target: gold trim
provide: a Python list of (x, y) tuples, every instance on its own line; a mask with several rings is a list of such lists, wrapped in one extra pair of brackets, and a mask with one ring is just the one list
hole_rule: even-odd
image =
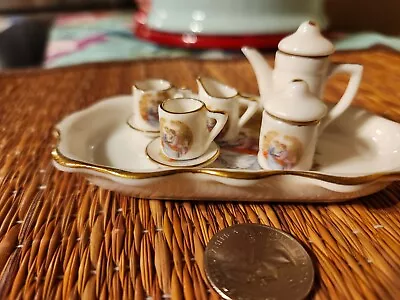
[(305, 121), (307, 122), (293, 121), (284, 119), (276, 116), (272, 114), (265, 110), (264, 110), (267, 115), (274, 119), (291, 125), (300, 126), (307, 126), (316, 125), (320, 123), (321, 121), (322, 120)]
[(57, 128), (53, 128), (52, 133), (53, 137), (56, 139), (57, 145), (57, 147), (60, 142), (61, 137), (61, 133), (59, 129)]
[(328, 55), (315, 56), (311, 56), (295, 54), (288, 53), (284, 51), (280, 50), (277, 50), (280, 52), (286, 55), (291, 56), (303, 58), (315, 59), (319, 59), (326, 58), (330, 57), (331, 54), (334, 54), (332, 53)]
[[(180, 97), (178, 98), (168, 99), (163, 101), (160, 105), (160, 108), (165, 112), (170, 114), (174, 114), (181, 115), (193, 113), (201, 110), (201, 109), (206, 107), (205, 103), (200, 100), (194, 98), (188, 97)], [(193, 100), (201, 103), (201, 106), (198, 108), (194, 110), (185, 112), (173, 112), (169, 111), (166, 109), (164, 107), (165, 102), (168, 101), (182, 100), (183, 99)]]
[[(208, 165), (212, 163), (219, 157), (220, 153), (220, 149), (218, 145), (216, 146), (218, 147), (216, 153), (211, 157), (207, 160), (203, 162), (194, 165), (188, 166), (173, 166), (162, 163), (156, 160), (149, 155), (149, 153), (148, 149), (150, 145), (153, 142), (150, 142), (146, 147), (145, 152), (148, 159), (158, 164), (169, 167), (174, 168), (182, 168), (186, 169), (195, 167), (199, 167)], [(180, 161), (185, 162), (189, 161), (191, 160), (182, 160)]]
[(244, 95), (239, 92), (238, 91), (238, 96), (246, 100), (254, 102), (259, 102), (257, 98), (257, 96), (248, 96)]
[[(154, 93), (161, 92), (165, 92), (170, 90), (176, 87), (170, 82), (166, 80), (158, 78), (148, 78), (150, 79), (141, 80), (134, 83), (133, 86), (136, 89), (143, 92), (156, 92)], [(165, 82), (169, 84), (169, 87), (166, 88), (161, 90), (151, 89), (142, 89), (137, 86), (137, 83), (145, 82), (147, 81), (161, 81)]]
[[(214, 113), (222, 114), (227, 116), (229, 119), (229, 113), (224, 111), (218, 110), (214, 110), (207, 108), (206, 108), (209, 112)], [(210, 118), (212, 118), (211, 116)], [(214, 117), (213, 119), (215, 119)]]
[(83, 169), (95, 171), (103, 174), (117, 176), (126, 179), (143, 179), (160, 177), (183, 173), (192, 173), (205, 174), (225, 178), (247, 180), (256, 180), (276, 176), (285, 175), (296, 176), (324, 181), (330, 183), (342, 185), (357, 185), (371, 183), (380, 180), (387, 179), (400, 180), (400, 171), (394, 171), (383, 173), (378, 173), (355, 177), (347, 177), (323, 174), (310, 171), (254, 171), (250, 172), (246, 171), (241, 171), (217, 169), (203, 168), (192, 169), (190, 168), (183, 168), (169, 169), (151, 172), (134, 172), (98, 165), (80, 161), (69, 158), (63, 155), (58, 148), (61, 136), (59, 130), (55, 129), (54, 134), (57, 139), (57, 146), (54, 147), (51, 154), (54, 161), (61, 166), (74, 169)]
[(160, 132), (160, 130), (157, 131), (145, 130), (134, 127), (129, 121), (131, 120), (131, 116), (126, 122), (129, 127), (134, 130), (140, 132), (152, 134), (159, 134)]
[(226, 85), (222, 83), (221, 84), (226, 86), (236, 91), (236, 94), (232, 96), (226, 97), (219, 97), (211, 95), (211, 94), (206, 88), (203, 82), (203, 79), (206, 79), (217, 82), (219, 83), (219, 82), (210, 77), (202, 77), (198, 76), (196, 80), (201, 84), (204, 90), (207, 94), (209, 96), (215, 99), (226, 100), (230, 100), (239, 96), (240, 96), (239, 92), (234, 88), (230, 86)]

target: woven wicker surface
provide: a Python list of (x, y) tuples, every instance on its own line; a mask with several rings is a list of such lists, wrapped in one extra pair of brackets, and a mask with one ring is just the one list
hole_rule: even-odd
[[(256, 222), (280, 228), (294, 235), (306, 245), (313, 257), (317, 272), (313, 297), (320, 299), (390, 299), (400, 295), (400, 184), (395, 183), (379, 193), (347, 203), (334, 205), (307, 205), (179, 202), (136, 199), (123, 196), (91, 185), (82, 177), (57, 171), (51, 166), (50, 153), (54, 140), (51, 134), (52, 127), (63, 117), (104, 97), (130, 92), (131, 81), (148, 77), (163, 77), (177, 84), (195, 88), (194, 79), (199, 74), (209, 75), (233, 85), (243, 91), (255, 93), (257, 89), (251, 68), (245, 60), (226, 62), (202, 62), (186, 60), (94, 64), (44, 71), (27, 70), (0, 75), (0, 297), (50, 299), (61, 298), (143, 298), (150, 296), (157, 300), (165, 297), (192, 299), (219, 298), (208, 286), (203, 269), (203, 249), (216, 231), (235, 223)], [(365, 65), (365, 76), (355, 104), (400, 122), (400, 55), (382, 50), (335, 54), (333, 60), (361, 63)], [(337, 99), (345, 85), (346, 77), (334, 78), (327, 91), (329, 100)]]

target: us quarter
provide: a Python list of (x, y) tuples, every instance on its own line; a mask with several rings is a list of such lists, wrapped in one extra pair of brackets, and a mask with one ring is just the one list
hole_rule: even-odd
[(217, 233), (210, 241), (205, 250), (205, 269), (208, 279), (213, 287), (224, 299), (240, 300), (265, 299), (275, 300), (284, 299), (304, 299), (311, 290), (314, 278), (314, 269), (310, 256), (298, 241), (287, 233), (271, 227), (257, 224), (241, 224), (229, 227)]

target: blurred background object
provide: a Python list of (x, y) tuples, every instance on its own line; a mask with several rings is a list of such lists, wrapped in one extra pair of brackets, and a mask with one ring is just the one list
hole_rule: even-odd
[(328, 16), (331, 30), (347, 32), (367, 31), (371, 31), (395, 35), (400, 35), (400, 0), (383, 0), (379, 1), (373, 0), (325, 0), (325, 10)]
[[(151, 0), (151, 4), (144, 17), (138, 16), (137, 19), (135, 35), (145, 40), (168, 46), (205, 49), (213, 47), (227, 49), (239, 49), (245, 45), (260, 48), (274, 48), (285, 35), (296, 30), (299, 24), (310, 19), (317, 22), (325, 30), (327, 23), (323, 7), (324, 0), (234, 0), (220, 0), (216, 1), (200, 0), (195, 1), (181, 0)], [(143, 0), (137, 2), (142, 5)]]
[(318, 22), (323, 29), (327, 24), (324, 12), (323, 5), (324, 0), (236, 0), (220, 0), (216, 1), (200, 0), (195, 1), (187, 0), (152, 0), (147, 23), (148, 27), (152, 29), (165, 32), (180, 33), (192, 32), (201, 35), (245, 35), (266, 34), (287, 33), (296, 29), (300, 23), (308, 19), (312, 19)]
[(34, 67), (41, 65), (44, 59), (44, 51), (47, 41), (47, 36), (51, 23), (51, 17), (44, 15), (40, 16), (18, 17), (0, 17), (0, 68)]
[[(238, 48), (241, 43), (253, 42), (256, 47), (275, 47), (282, 35), (295, 29), (302, 18), (317, 18), (323, 26), (327, 25), (332, 37), (341, 37), (334, 41), (339, 50), (365, 49), (380, 43), (394, 49), (400, 49), (400, 20), (399, 16), (400, 0), (383, 0), (378, 3), (374, 0), (237, 0), (48, 0), (0, 0), (0, 68), (8, 68), (34, 66), (54, 67), (87, 62), (132, 59), (146, 57), (163, 57), (190, 56), (201, 58), (228, 58), (238, 53), (222, 50), (220, 48)], [(207, 41), (201, 45), (202, 50), (188, 50), (200, 41)], [(221, 44), (223, 36), (227, 36), (229, 44)], [(270, 23), (275, 17), (280, 16), (276, 22)], [(152, 39), (151, 34), (156, 34), (157, 39)], [(171, 43), (171, 37), (175, 38), (175, 43)], [(248, 40), (239, 40), (245, 36)], [(133, 31), (139, 34), (134, 36)]]
[(131, 0), (0, 0), (0, 69), (4, 68), (33, 67), (42, 65), (45, 57), (45, 52), (48, 45), (48, 35), (54, 20), (60, 13), (84, 10), (127, 9), (133, 9), (134, 5)]
[(93, 9), (106, 8), (127, 7), (132, 6), (132, 0), (0, 0), (0, 11), (5, 12), (11, 13), (22, 12), (54, 11), (78, 9)]

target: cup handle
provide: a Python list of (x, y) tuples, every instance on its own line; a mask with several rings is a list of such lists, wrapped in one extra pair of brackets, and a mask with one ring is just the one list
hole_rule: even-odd
[(349, 107), (355, 96), (358, 90), (362, 77), (363, 69), (363, 65), (351, 64), (345, 64), (331, 63), (330, 69), (328, 73), (328, 77), (332, 76), (339, 73), (346, 73), (350, 75), (350, 79), (346, 89), (342, 97), (336, 105), (331, 109), (326, 117), (322, 121), (321, 125), (319, 129), (319, 134), (321, 134), (326, 127), (334, 120), (338, 117)]
[(244, 126), (257, 111), (259, 106), (259, 104), (255, 98), (250, 97), (246, 97), (240, 94), (239, 99), (239, 103), (248, 107), (247, 108), (246, 110), (240, 118), (238, 123), (238, 127), (241, 128)]
[(212, 130), (210, 131), (208, 140), (206, 146), (207, 144), (207, 149), (209, 146), (216, 137), (222, 130), (226, 123), (228, 118), (228, 115), (224, 113), (217, 112), (207, 111), (207, 116), (208, 118), (212, 118), (216, 120), (216, 123)]

